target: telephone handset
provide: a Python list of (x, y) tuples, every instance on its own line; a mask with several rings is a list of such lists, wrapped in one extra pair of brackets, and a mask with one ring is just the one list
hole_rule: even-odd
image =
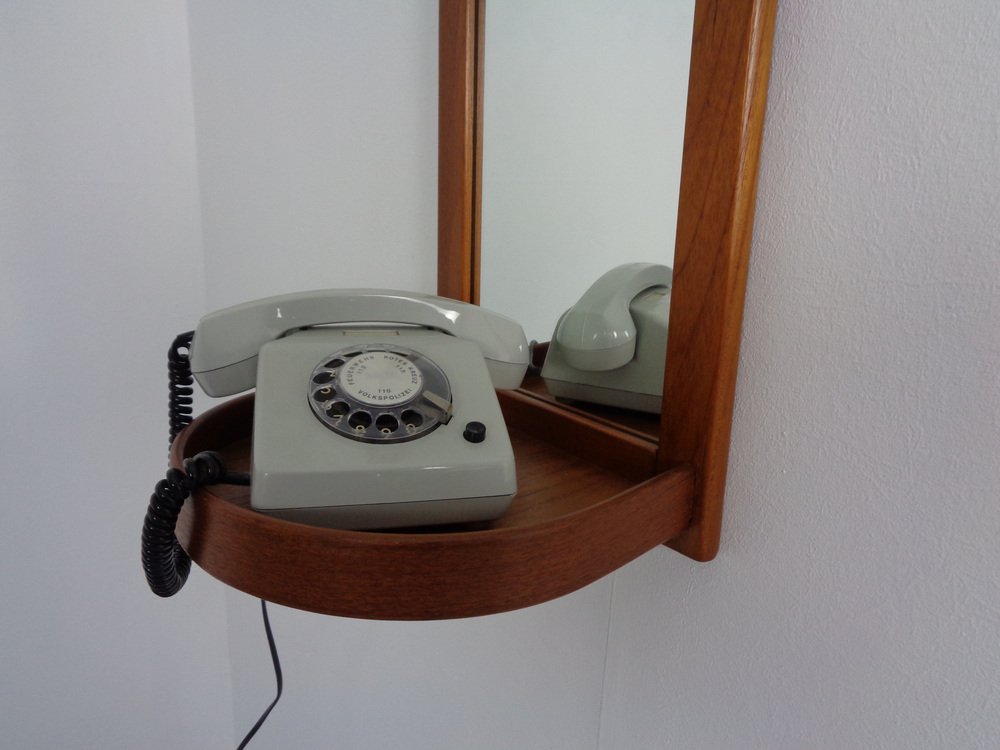
[(251, 507), (293, 521), (357, 529), (485, 520), (502, 515), (516, 491), (514, 458), (494, 389), (517, 388), (529, 363), (528, 345), (521, 327), (514, 321), (469, 304), (435, 296), (393, 291), (360, 289), (287, 294), (230, 307), (205, 316), (196, 329), (190, 351), (191, 372), (207, 394), (217, 397), (256, 387), (251, 476)]
[(211, 313), (202, 318), (196, 331), (194, 348), (191, 354), (192, 372), (209, 396), (229, 395), (254, 387), (257, 353), (263, 344), (297, 329), (329, 324), (370, 323), (405, 323), (438, 330), (459, 338), (472, 339), (478, 344), (497, 389), (517, 388), (523, 378), (528, 360), (528, 352), (523, 331), (516, 322), (477, 306), (445, 298), (410, 292), (367, 289), (349, 289), (292, 293), (240, 304)]
[(672, 269), (663, 265), (647, 263), (628, 263), (612, 269), (599, 278), (559, 320), (550, 343), (542, 371), (548, 390), (557, 398), (609, 405), (655, 413), (661, 412), (661, 404), (672, 276)]

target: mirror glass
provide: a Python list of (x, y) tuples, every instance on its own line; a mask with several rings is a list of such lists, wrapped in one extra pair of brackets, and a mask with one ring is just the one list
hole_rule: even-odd
[(481, 304), (520, 321), (530, 339), (549, 341), (557, 319), (603, 272), (625, 262), (644, 261), (672, 265), (695, 0), (498, 0), (486, 3), (484, 62), (484, 111), (482, 195)]

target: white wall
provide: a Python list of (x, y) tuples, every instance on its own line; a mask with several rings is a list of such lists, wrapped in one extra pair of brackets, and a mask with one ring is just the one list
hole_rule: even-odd
[[(562, 600), (508, 615), (442, 623), (376, 623), (321, 617), (274, 607), (273, 620), (286, 674), (286, 695), (251, 747), (442, 748), (801, 748), (992, 747), (1000, 727), (996, 445), (1000, 437), (997, 236), (998, 9), (982, 0), (916, 9), (900, 0), (876, 5), (840, 2), (782, 4), (750, 277), (722, 552), (714, 562), (699, 566), (666, 549), (655, 549), (617, 574)], [(228, 590), (197, 569), (178, 598), (162, 601), (146, 592), (137, 561), (139, 524), (165, 448), (163, 355), (171, 337), (212, 306), (294, 288), (382, 282), (430, 292), (434, 285), (434, 2), (382, 6), (302, 3), (276, 19), (264, 3), (191, 3), (191, 62), (183, 4), (12, 2), (0, 8), (0, 240), (4, 354), (2, 468), (7, 486), (2, 542), (0, 701), (6, 743), (13, 747), (232, 747), (272, 696), (268, 659), (254, 599)]]
[(722, 546), (718, 559), (703, 566), (655, 549), (616, 577), (601, 748), (607, 750), (656, 748), (993, 748), (1000, 733), (1000, 506), (1000, 383), (1000, 218), (997, 213), (1000, 13), (994, 2), (863, 3), (843, 1), (824, 3), (781, 3), (749, 281)]
[(234, 745), (227, 656), (223, 586), (196, 571), (179, 601), (157, 599), (147, 589), (139, 562), (139, 537), (147, 499), (166, 466), (166, 350), (174, 334), (192, 326), (192, 311), (204, 308), (204, 293), (187, 32), (183, 2), (132, 3), (128, 0), (92, 0), (86, 3), (33, 1), (0, 3), (0, 338), (2, 342), (0, 472), (3, 478), (3, 521), (0, 533), (0, 714), (5, 748), (216, 748)]
[(291, 290), (370, 286), (434, 291), (436, 276), (437, 69), (437, 6), (435, 2), (306, 2), (281, 4), (262, 0), (217, 0), (189, 3), (192, 61), (208, 297), (213, 308)]

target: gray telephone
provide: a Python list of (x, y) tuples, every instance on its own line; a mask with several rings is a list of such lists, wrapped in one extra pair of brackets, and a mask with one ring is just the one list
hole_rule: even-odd
[(494, 389), (517, 388), (529, 362), (528, 344), (518, 323), (478, 307), (441, 297), (383, 290), (335, 290), (277, 296), (220, 310), (201, 319), (190, 352), (191, 372), (207, 394), (220, 397), (256, 387), (253, 439), (251, 507), (289, 520), (354, 529), (486, 520), (504, 513), (516, 491), (514, 457)]
[(574, 306), (560, 317), (550, 343), (541, 374), (551, 394), (558, 398), (608, 405), (655, 413), (660, 413), (666, 350), (672, 269), (666, 266), (647, 263), (630, 263), (612, 269), (595, 282)]

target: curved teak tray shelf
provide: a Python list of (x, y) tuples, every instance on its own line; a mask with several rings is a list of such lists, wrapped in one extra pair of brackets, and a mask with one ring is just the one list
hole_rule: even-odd
[[(680, 466), (639, 481), (646, 459), (624, 462), (613, 469), (620, 455), (653, 455), (656, 446), (643, 446), (643, 436), (598, 425), (587, 434), (562, 428), (557, 417), (548, 435), (532, 436), (524, 428), (524, 419), (536, 419), (537, 407), (531, 394), (517, 392), (501, 394), (518, 464), (519, 494), (506, 515), (489, 524), (405, 533), (332, 530), (272, 518), (250, 509), (247, 487), (219, 485), (198, 492), (184, 505), (176, 535), (197, 564), (223, 582), (255, 596), (312, 612), (371, 619), (441, 619), (491, 614), (547, 601), (576, 590), (681, 533), (689, 523), (694, 487), (692, 471)], [(170, 458), (176, 464), (203, 449), (220, 450), (233, 470), (246, 469), (253, 415), (253, 395), (231, 400), (199, 417), (176, 439)], [(585, 446), (580, 458), (559, 447), (559, 434)], [(563, 416), (563, 428), (575, 417)]]

